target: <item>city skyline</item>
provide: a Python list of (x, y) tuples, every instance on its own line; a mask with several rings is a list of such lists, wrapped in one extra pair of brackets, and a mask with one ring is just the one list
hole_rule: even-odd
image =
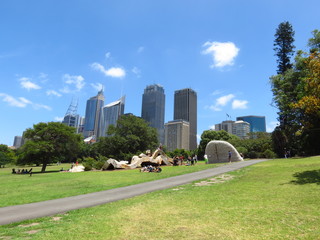
[(126, 94), (126, 112), (130, 112), (137, 116), (141, 114), (141, 96), (145, 87), (156, 83), (164, 86), (166, 93), (166, 107), (165, 122), (172, 121), (174, 94), (175, 89), (190, 88), (198, 93), (198, 140), (203, 131), (211, 128), (217, 123), (227, 119), (227, 114), (232, 117), (254, 115), (266, 117), (267, 132), (272, 131), (277, 124), (277, 109), (272, 106), (272, 95), (269, 78), (276, 73), (277, 66), (273, 43), (276, 29), (281, 22), (290, 21), (295, 32), (295, 50), (308, 50), (307, 43), (312, 31), (319, 28), (317, 10), (320, 6), (320, 2), (315, 0), (307, 0), (302, 4), (296, 0), (286, 4), (280, 1), (212, 1), (206, 0), (199, 2), (175, 0), (169, 2), (140, 0), (115, 2), (110, 0), (89, 2), (72, 0), (68, 1), (15, 1), (3, 0), (0, 6), (0, 27), (2, 36), (0, 40), (0, 110), (1, 114), (0, 135), (0, 144), (13, 145), (14, 136), (20, 136), (24, 130), (40, 122), (61, 121), (72, 98), (79, 99), (78, 112), (82, 117), (85, 112), (85, 102), (103, 87), (106, 102), (111, 102)]

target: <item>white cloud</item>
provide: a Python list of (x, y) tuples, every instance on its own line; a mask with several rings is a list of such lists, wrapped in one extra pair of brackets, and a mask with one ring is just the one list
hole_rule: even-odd
[(55, 96), (59, 97), (63, 96), (59, 93), (53, 90), (50, 90), (46, 91), (46, 93), (48, 96), (52, 95)]
[(126, 73), (124, 69), (119, 67), (113, 67), (108, 69), (104, 69), (106, 68), (100, 64), (95, 62), (96, 63), (92, 63), (91, 66), (93, 69), (101, 72), (106, 76), (117, 78), (121, 78), (125, 77)]
[(31, 105), (34, 109), (38, 109), (43, 108), (47, 110), (51, 110), (51, 107), (41, 104), (34, 103), (27, 99), (23, 97), (20, 97), (17, 99), (9, 95), (4, 93), (0, 93), (0, 96), (4, 102), (7, 102), (10, 106), (24, 108), (29, 105)]
[(222, 107), (226, 105), (235, 97), (233, 94), (227, 94), (229, 95), (222, 96), (216, 99), (215, 104), (210, 106), (209, 105), (209, 109), (213, 110), (214, 111), (222, 111), (222, 110), (221, 106)]
[(209, 126), (210, 131), (211, 130), (215, 130), (215, 125), (211, 125), (213, 126)]
[(213, 60), (213, 65), (210, 66), (213, 67), (217, 67), (219, 68), (227, 66), (231, 66), (234, 64), (234, 60), (238, 54), (240, 50), (233, 42), (207, 42), (202, 46), (207, 48), (201, 53), (206, 55), (208, 54), (212, 56)]
[(232, 109), (247, 109), (247, 107), (248, 101), (244, 100), (234, 100), (232, 103)]
[[(77, 76), (75, 75), (73, 76), (68, 74), (64, 74), (63, 77), (64, 82), (69, 85), (74, 86), (76, 91), (80, 91), (84, 86), (85, 84), (84, 79), (81, 75)], [(71, 92), (73, 91), (71, 90), (70, 90), (68, 86), (65, 86), (61, 91), (66, 93)]]
[(91, 86), (98, 91), (101, 91), (104, 87), (101, 83), (97, 83), (95, 84), (91, 83)]
[(273, 132), (275, 128), (275, 127), (279, 126), (279, 122), (277, 121), (271, 121), (273, 122), (269, 122), (267, 125), (267, 127), (266, 131), (269, 132)]
[(65, 117), (55, 117), (54, 120), (60, 122), (62, 122), (64, 118)]
[(6, 102), (11, 106), (23, 108), (27, 106), (26, 99), (23, 98), (17, 99), (9, 95), (4, 93), (0, 93), (0, 97), (2, 98), (2, 101)]
[(105, 56), (107, 59), (111, 57), (111, 53), (109, 52), (108, 51), (105, 55)]
[(223, 92), (219, 90), (214, 90), (216, 91), (212, 92), (211, 96), (212, 94), (213, 96), (222, 94)]
[(139, 68), (135, 67), (133, 67), (131, 71), (136, 75), (138, 76), (136, 77), (140, 77), (141, 72)]
[(22, 77), (19, 79), (21, 87), (27, 89), (28, 91), (32, 89), (33, 89), (37, 90), (42, 88), (38, 85), (30, 81), (30, 78), (24, 77)]

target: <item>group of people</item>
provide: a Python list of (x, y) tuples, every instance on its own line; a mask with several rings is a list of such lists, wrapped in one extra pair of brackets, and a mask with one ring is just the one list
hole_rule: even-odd
[[(175, 156), (173, 159), (173, 166), (177, 166), (182, 165), (184, 164), (184, 160), (185, 160), (183, 156)], [(188, 166), (196, 164), (198, 160), (197, 157), (197, 155), (192, 156), (194, 157), (188, 156), (188, 157), (185, 163), (186, 166)]]
[(30, 174), (31, 177), (32, 175), (32, 168), (28, 169), (30, 170), (24, 169), (20, 170), (19, 168), (16, 172), (15, 168), (12, 169), (12, 174)]
[(145, 166), (140, 169), (140, 172), (156, 172), (160, 173), (162, 170), (159, 166), (155, 166), (149, 165), (147, 166)]

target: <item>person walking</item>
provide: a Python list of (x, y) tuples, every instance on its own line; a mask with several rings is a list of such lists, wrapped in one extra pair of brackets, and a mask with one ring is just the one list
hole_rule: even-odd
[(228, 155), (229, 163), (231, 163), (231, 158), (232, 154), (230, 150), (229, 149)]

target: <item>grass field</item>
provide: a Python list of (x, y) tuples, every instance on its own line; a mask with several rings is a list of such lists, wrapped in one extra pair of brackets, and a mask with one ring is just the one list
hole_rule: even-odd
[[(70, 164), (54, 165), (47, 167), (48, 173), (43, 173), (33, 174), (31, 178), (28, 174), (11, 174), (11, 168), (0, 169), (0, 181), (1, 185), (0, 198), (0, 207), (29, 203), (65, 197), (106, 190), (135, 184), (183, 174), (215, 167), (218, 166), (209, 164), (205, 166), (202, 162), (194, 166), (179, 166), (175, 167), (169, 166), (163, 166), (163, 170), (160, 174), (156, 173), (140, 173), (138, 169), (128, 170), (102, 171), (94, 171), (77, 173), (63, 172), (58, 172), (61, 168), (66, 169), (70, 168)], [(33, 172), (40, 172), (41, 167), (33, 167)]]
[(279, 239), (319, 239), (320, 233), (320, 157), (299, 159), (286, 159), (272, 160), (254, 165), (231, 173), (178, 187), (150, 193), (132, 198), (95, 207), (73, 211), (64, 214), (0, 226), (0, 239), (160, 239)]

